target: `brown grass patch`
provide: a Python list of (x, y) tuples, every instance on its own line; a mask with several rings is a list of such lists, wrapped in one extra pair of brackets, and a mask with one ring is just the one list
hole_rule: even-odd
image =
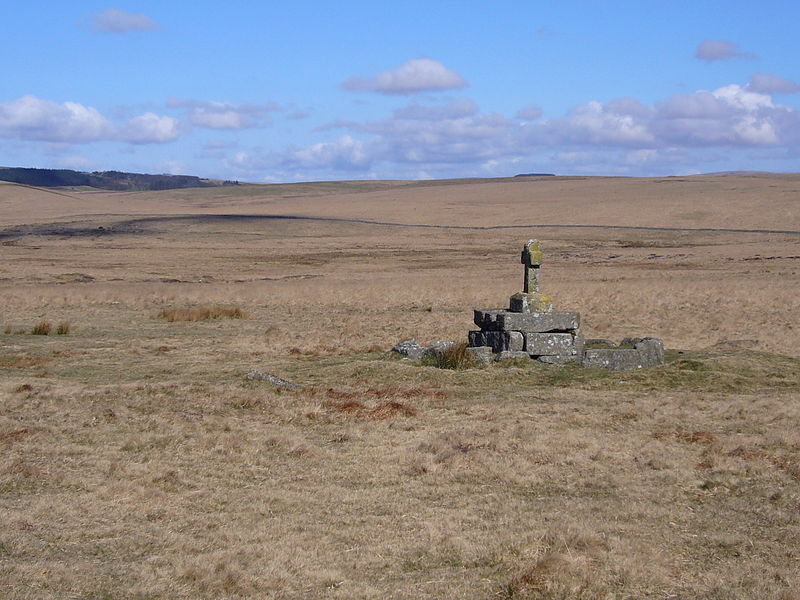
[(695, 443), (703, 445), (710, 445), (716, 441), (716, 436), (711, 432), (702, 430), (691, 432), (687, 432), (679, 430), (670, 430), (668, 431), (660, 431), (655, 433), (654, 437), (658, 439), (674, 438), (689, 443)]
[(356, 400), (349, 400), (344, 402), (326, 402), (322, 405), (328, 409), (341, 413), (355, 416), (355, 417), (367, 420), (382, 420), (397, 417), (395, 416), (413, 417), (418, 414), (418, 410), (414, 407), (408, 404), (394, 400), (388, 400), (380, 401), (370, 406)]
[(418, 415), (418, 409), (406, 401), (416, 399), (442, 399), (449, 396), (446, 391), (436, 388), (413, 387), (409, 388), (391, 386), (370, 388), (363, 390), (347, 391), (330, 388), (323, 390), (313, 388), (309, 390), (314, 397), (323, 397), (322, 407), (327, 410), (348, 415), (367, 420), (383, 420), (399, 416), (413, 417)]
[(35, 434), (38, 430), (31, 428), (23, 428), (17, 430), (6, 432), (0, 432), (0, 443), (4, 443), (9, 444), (20, 440), (30, 435)]
[(24, 369), (43, 365), (50, 361), (50, 358), (42, 356), (30, 355), (31, 356), (13, 357), (0, 357), (0, 367)]
[(470, 368), (476, 366), (477, 362), (474, 356), (467, 351), (469, 345), (465, 342), (455, 344), (441, 352), (423, 360), (423, 364), (429, 364), (438, 368), (456, 370), (460, 370)]
[(503, 590), (501, 597), (508, 599), (525, 598), (550, 599), (591, 600), (608, 597), (616, 585), (621, 579), (620, 574), (605, 564), (610, 551), (607, 541), (597, 536), (572, 533), (568, 531), (563, 534), (544, 536), (536, 561), (511, 580)]
[(49, 335), (52, 331), (53, 327), (51, 322), (46, 321), (42, 321), (33, 326), (31, 333), (33, 335)]
[(36, 466), (29, 463), (21, 459), (17, 459), (7, 466), (4, 470), (8, 475), (18, 475), (24, 477), (24, 478), (37, 479), (41, 478), (44, 474), (42, 470)]
[(71, 324), (68, 322), (60, 322), (56, 329), (56, 335), (68, 335), (71, 331)]
[(241, 319), (246, 317), (246, 312), (239, 307), (209, 306), (199, 306), (190, 308), (177, 308), (163, 309), (158, 313), (158, 317), (169, 322), (192, 322), (219, 319), (225, 318), (232, 319)]

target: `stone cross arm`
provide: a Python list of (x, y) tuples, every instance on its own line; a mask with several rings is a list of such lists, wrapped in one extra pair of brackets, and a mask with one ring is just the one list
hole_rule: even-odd
[(525, 245), (521, 254), (521, 261), (527, 268), (538, 267), (542, 264), (543, 255), (540, 249), (538, 240), (530, 239)]

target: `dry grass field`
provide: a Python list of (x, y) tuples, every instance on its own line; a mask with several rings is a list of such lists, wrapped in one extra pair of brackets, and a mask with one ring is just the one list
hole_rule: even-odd
[[(0, 599), (318, 598), (577, 599), (800, 599), (800, 174), (642, 179), (573, 177), (415, 182), (345, 182), (126, 193), (34, 189), (0, 183)], [(520, 361), (452, 371), (393, 358), (387, 350), (401, 338), (465, 340), (474, 308), (500, 307), (522, 284), (519, 248), (531, 236), (543, 240), (543, 286), (560, 310), (578, 310), (588, 337), (660, 336), (670, 350), (668, 365), (636, 373), (610, 373)], [(255, 368), (300, 385), (292, 390), (243, 377)]]

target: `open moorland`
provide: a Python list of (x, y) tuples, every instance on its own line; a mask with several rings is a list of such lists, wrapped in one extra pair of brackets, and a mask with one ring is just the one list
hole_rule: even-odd
[[(0, 599), (312, 598), (587, 599), (800, 599), (800, 174), (638, 179), (565, 177), (413, 182), (348, 182), (124, 192), (34, 188), (0, 182)], [(518, 252), (528, 238), (539, 238), (546, 256), (541, 282), (559, 310), (579, 310), (588, 337), (659, 336), (669, 349), (667, 365), (629, 374), (515, 361), (455, 369), (398, 359), (388, 350), (402, 338), (466, 340), (475, 308), (501, 307), (523, 284)], [(297, 384), (290, 388), (244, 377), (255, 369)]]

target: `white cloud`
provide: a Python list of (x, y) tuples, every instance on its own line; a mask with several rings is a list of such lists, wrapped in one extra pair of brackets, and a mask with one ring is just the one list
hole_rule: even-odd
[(714, 61), (742, 58), (756, 58), (752, 53), (741, 51), (736, 43), (725, 40), (710, 40), (706, 39), (696, 47), (695, 57), (709, 62)]
[(366, 78), (352, 77), (342, 84), (343, 88), (355, 91), (369, 91), (394, 95), (406, 95), (426, 91), (438, 91), (463, 88), (468, 85), (467, 81), (457, 73), (446, 68), (441, 62), (427, 58), (409, 60), (397, 69), (380, 73), (372, 77)]
[(121, 139), (134, 144), (163, 143), (175, 140), (180, 134), (180, 129), (178, 120), (172, 117), (160, 115), (149, 112), (130, 119), (122, 130)]
[(26, 95), (13, 102), (0, 104), (0, 136), (4, 137), (57, 142), (90, 142), (112, 137), (114, 128), (112, 123), (95, 109), (75, 102), (67, 102), (60, 104), (47, 100), (43, 100), (31, 95)]
[(61, 104), (30, 95), (26, 95), (14, 101), (0, 104), (0, 137), (26, 140), (67, 143), (72, 144), (105, 141), (124, 141), (138, 144), (167, 142), (176, 139), (180, 134), (179, 121), (171, 117), (158, 115), (150, 112), (134, 117), (121, 126), (114, 123), (94, 108), (74, 102), (65, 102)]
[(765, 73), (755, 73), (751, 78), (747, 88), (752, 91), (764, 94), (787, 94), (800, 92), (800, 84), (794, 81), (783, 78), (775, 74)]
[(628, 113), (626, 105), (604, 104), (594, 100), (571, 109), (565, 117), (545, 121), (532, 130), (534, 140), (540, 133), (542, 141), (559, 144), (603, 145), (624, 146), (648, 146), (654, 143), (654, 136), (648, 129), (645, 120)]
[[(712, 90), (674, 96), (652, 104), (645, 104), (634, 98), (620, 98), (604, 103), (592, 101), (576, 106), (561, 117), (541, 120), (511, 119), (495, 114), (480, 114), (472, 102), (452, 101), (438, 105), (412, 104), (396, 110), (389, 118), (365, 121), (336, 121), (322, 130), (343, 129), (347, 134), (337, 141), (317, 144), (287, 153), (283, 165), (305, 169), (325, 169), (326, 174), (340, 171), (361, 172), (391, 169), (394, 176), (399, 170), (411, 176), (421, 169), (436, 176), (454, 173), (516, 172), (528, 170), (562, 173), (566, 164), (581, 172), (630, 174), (668, 170), (679, 171), (706, 162), (719, 165), (729, 156), (749, 149), (791, 147), (800, 140), (800, 111), (775, 103), (771, 96), (734, 84)], [(525, 168), (523, 164), (537, 165), (535, 169)]]
[(372, 159), (363, 142), (348, 135), (346, 135), (333, 142), (318, 143), (306, 148), (291, 152), (284, 165), (293, 168), (332, 168), (347, 171), (368, 168)]
[(276, 103), (258, 104), (248, 103), (238, 104), (225, 102), (189, 100), (170, 99), (166, 104), (171, 108), (189, 108), (188, 119), (195, 126), (213, 129), (220, 129), (239, 130), (248, 128), (261, 127), (268, 125), (267, 113), (281, 109)]
[(159, 26), (148, 16), (141, 13), (130, 13), (117, 8), (110, 8), (105, 11), (94, 15), (92, 22), (92, 28), (96, 31), (106, 33), (124, 33), (134, 31), (144, 31), (156, 29)]

